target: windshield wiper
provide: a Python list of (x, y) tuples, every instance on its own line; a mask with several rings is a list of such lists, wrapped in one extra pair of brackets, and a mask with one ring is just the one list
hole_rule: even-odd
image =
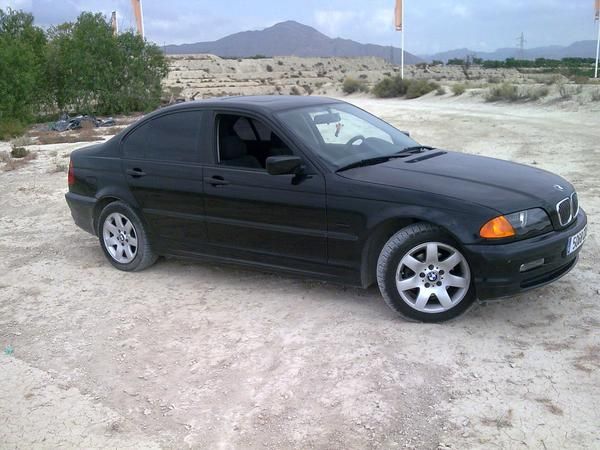
[(417, 146), (413, 146), (407, 147), (399, 151), (398, 153), (414, 152), (419, 151), (428, 150), (432, 150), (435, 148), (433, 147), (422, 145), (415, 145)]
[(339, 172), (359, 167), (363, 167), (383, 163), (395, 158), (399, 158), (406, 157), (406, 153), (415, 152), (425, 150), (430, 150), (434, 149), (433, 147), (421, 145), (416, 145), (418, 146), (407, 147), (394, 154), (385, 156), (381, 156), (363, 159), (347, 165), (337, 169), (336, 172)]
[(399, 155), (389, 155), (387, 156), (382, 156), (363, 159), (347, 165), (337, 169), (336, 172), (339, 172), (351, 169), (353, 168), (362, 167), (379, 164), (388, 161), (392, 159), (402, 157)]

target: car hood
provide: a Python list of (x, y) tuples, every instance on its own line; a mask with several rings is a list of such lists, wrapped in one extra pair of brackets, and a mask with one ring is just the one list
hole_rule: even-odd
[(549, 212), (553, 210), (557, 202), (568, 196), (573, 190), (572, 185), (558, 175), (536, 168), (493, 158), (471, 155), (464, 153), (436, 149), (402, 158), (395, 158), (384, 163), (342, 171), (340, 175), (354, 180), (407, 189), (428, 192), (486, 206), (494, 209), (503, 214), (536, 207), (543, 207)]

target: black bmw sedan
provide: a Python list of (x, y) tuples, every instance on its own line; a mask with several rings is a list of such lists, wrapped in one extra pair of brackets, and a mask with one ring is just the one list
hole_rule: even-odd
[(367, 287), (376, 282), (387, 304), (402, 316), (416, 321), (435, 322), (447, 320), (464, 312), (475, 301), (507, 296), (552, 282), (573, 269), (586, 235), (586, 217), (572, 185), (561, 177), (537, 168), (420, 145), (403, 132), (361, 109), (341, 101), (320, 97), (271, 96), (226, 98), (180, 104), (153, 112), (104, 143), (72, 152), (66, 198), (76, 225), (97, 236), (109, 263), (123, 271), (139, 271), (153, 264), (161, 254), (248, 265)]

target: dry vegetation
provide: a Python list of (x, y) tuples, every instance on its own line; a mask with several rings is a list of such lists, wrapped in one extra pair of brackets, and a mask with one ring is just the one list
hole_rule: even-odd
[(381, 59), (375, 58), (302, 58), (292, 57), (233, 59), (224, 59), (211, 55), (180, 55), (169, 57), (170, 73), (164, 83), (164, 100), (173, 102), (177, 99), (196, 99), (229, 95), (262, 95), (266, 94), (315, 95), (372, 95), (386, 98), (397, 97), (414, 98), (429, 94), (444, 98), (448, 92), (457, 97), (465, 95), (491, 102), (534, 102), (552, 105), (556, 102), (573, 102), (579, 105), (600, 101), (600, 89), (588, 78), (580, 76), (567, 77), (556, 73), (546, 73), (541, 70), (508, 68), (485, 68), (479, 65), (472, 65), (467, 68), (459, 66), (419, 64), (405, 67), (406, 79), (398, 82), (399, 68)]
[[(16, 153), (14, 148), (10, 152), (4, 151), (0, 152), (0, 162), (4, 163), (2, 170), (6, 172), (16, 170), (27, 165), (30, 162), (37, 158), (37, 152), (33, 151), (26, 150), (21, 147), (17, 147), (18, 151)], [(24, 153), (21, 149), (25, 150)]]

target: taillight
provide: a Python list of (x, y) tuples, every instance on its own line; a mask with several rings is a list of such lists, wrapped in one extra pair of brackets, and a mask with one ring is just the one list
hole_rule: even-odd
[(68, 176), (67, 180), (68, 182), (68, 186), (71, 186), (75, 184), (75, 180), (74, 169), (72, 160), (70, 160), (68, 172)]

